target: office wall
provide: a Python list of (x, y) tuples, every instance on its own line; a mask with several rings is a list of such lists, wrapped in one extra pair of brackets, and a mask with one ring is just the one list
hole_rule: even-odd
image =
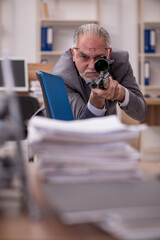
[[(28, 62), (36, 62), (36, 26), (37, 22), (36, 15), (36, 0), (1, 0), (2, 16), (1, 14), (2, 22), (2, 27), (1, 31), (2, 35), (1, 40), (1, 53), (19, 57), (24, 56)], [(130, 55), (130, 60), (132, 64), (135, 74), (136, 74), (136, 13), (136, 0), (100, 0), (101, 6), (101, 13), (100, 17), (101, 23), (105, 28), (107, 28), (112, 38), (112, 46), (115, 47), (124, 49), (129, 51)]]
[(136, 0), (101, 0), (101, 22), (104, 27), (108, 30), (112, 38), (112, 46), (118, 48), (120, 48), (129, 52), (130, 56), (130, 61), (134, 70), (136, 77), (137, 75), (137, 54), (136, 56), (137, 48), (137, 17)]
[(1, 55), (7, 55), (21, 57), (26, 57), (27, 61), (32, 62), (36, 61), (36, 0), (1, 0), (1, 20), (2, 18), (1, 27), (2, 25), (1, 34)]

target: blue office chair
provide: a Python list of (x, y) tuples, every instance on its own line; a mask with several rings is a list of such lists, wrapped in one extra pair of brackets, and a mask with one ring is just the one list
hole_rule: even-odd
[(70, 121), (70, 120), (74, 120), (73, 114), (71, 108), (65, 86), (64, 81), (61, 77), (48, 73), (40, 71), (37, 71), (36, 73), (41, 85), (44, 102), (46, 110), (47, 117), (55, 119)]

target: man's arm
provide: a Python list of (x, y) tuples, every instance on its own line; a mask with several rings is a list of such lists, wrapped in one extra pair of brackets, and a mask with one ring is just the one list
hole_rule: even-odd
[(145, 119), (147, 112), (147, 105), (145, 101), (142, 93), (140, 90), (135, 78), (133, 74), (133, 71), (128, 59), (128, 52), (126, 55), (126, 62), (124, 66), (125, 66), (124, 75), (121, 81), (120, 80), (120, 84), (128, 90), (129, 97), (128, 104), (125, 106), (124, 106), (119, 103), (120, 108), (125, 111), (125, 113), (134, 119), (139, 121), (143, 121)]
[[(127, 105), (123, 105), (120, 101), (118, 103), (121, 109), (125, 111), (128, 115), (136, 120), (141, 121), (145, 119), (147, 111), (147, 106), (142, 93), (140, 90), (133, 73), (133, 71), (129, 61), (129, 56), (128, 52), (124, 51), (115, 51), (112, 56), (115, 60), (115, 64), (114, 65), (111, 72), (112, 77), (118, 81), (118, 83), (128, 90), (128, 95), (129, 97)], [(126, 96), (126, 91), (125, 94)]]
[[(136, 81), (130, 64), (128, 58), (128, 53), (124, 51), (123, 50), (122, 58), (122, 62), (120, 61), (116, 64), (115, 68), (114, 73), (116, 72), (117, 76), (117, 80), (115, 80), (110, 77), (109, 78), (109, 86), (107, 89), (103, 90), (96, 88), (97, 89), (92, 89), (89, 99), (89, 108), (87, 104), (87, 106), (93, 115), (99, 116), (103, 116), (106, 115), (107, 108), (105, 112), (104, 109), (106, 101), (106, 100), (112, 102), (110, 101), (114, 102), (117, 101), (121, 109), (125, 111), (129, 116), (135, 119), (140, 121), (144, 120), (145, 116), (146, 116), (147, 108), (145, 101)], [(96, 113), (95, 109), (99, 110), (100, 113)]]

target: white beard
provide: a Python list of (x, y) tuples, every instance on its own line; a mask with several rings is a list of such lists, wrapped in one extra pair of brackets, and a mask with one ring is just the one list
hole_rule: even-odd
[(97, 78), (98, 77), (93, 77), (89, 78), (85, 76), (86, 73), (93, 72), (97, 72), (92, 70), (91, 70), (87, 70), (82, 74), (83, 73), (79, 73), (82, 78), (87, 82), (85, 83), (89, 83), (96, 80)]

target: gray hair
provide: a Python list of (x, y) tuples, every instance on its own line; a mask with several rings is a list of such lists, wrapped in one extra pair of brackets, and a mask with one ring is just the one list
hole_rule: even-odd
[(106, 43), (107, 47), (110, 47), (111, 41), (109, 33), (102, 27), (101, 27), (96, 24), (86, 24), (82, 25), (76, 29), (73, 37), (73, 47), (77, 47), (78, 42), (81, 35), (90, 34), (95, 35), (101, 37), (103, 37)]

